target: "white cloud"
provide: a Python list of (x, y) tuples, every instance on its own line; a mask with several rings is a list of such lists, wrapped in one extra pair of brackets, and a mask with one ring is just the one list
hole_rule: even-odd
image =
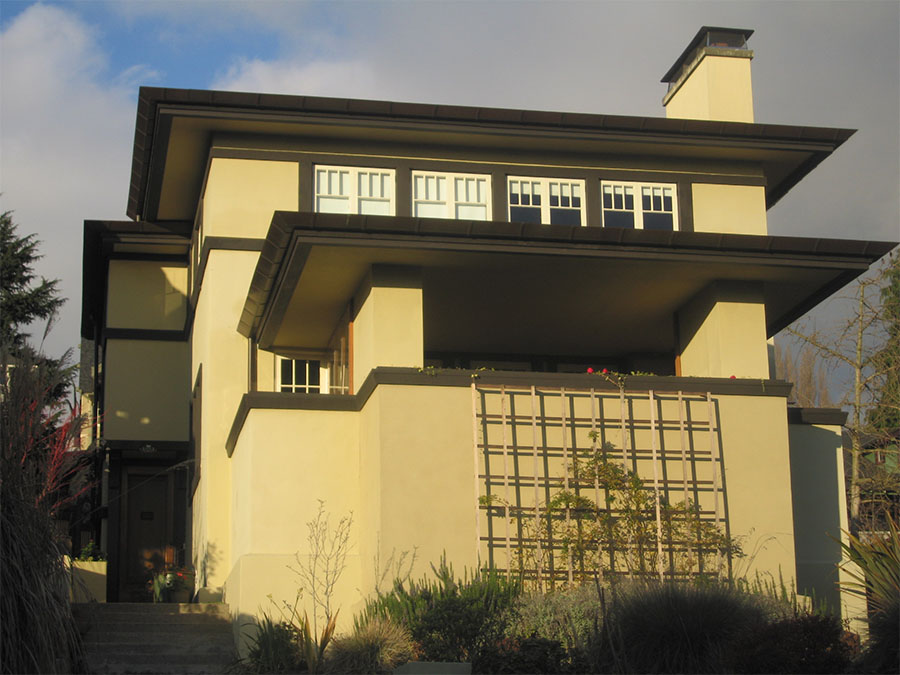
[(374, 69), (365, 62), (352, 60), (348, 61), (300, 63), (292, 60), (270, 61), (240, 59), (212, 83), (212, 89), (303, 95), (332, 96), (355, 98), (380, 98), (380, 85)]
[[(82, 221), (89, 218), (124, 219), (129, 177), (135, 106), (129, 74), (116, 84), (107, 84), (107, 59), (98, 45), (98, 33), (65, 8), (35, 4), (10, 21), (0, 36), (0, 74), (2, 85), (0, 101), (0, 187), (3, 210), (13, 210), (20, 234), (37, 233), (44, 258), (37, 266), (38, 273), (49, 278), (59, 278), (67, 302), (56, 327), (45, 345), (50, 353), (58, 353), (78, 343), (80, 312)], [(39, 336), (42, 328), (32, 328), (33, 335)]]

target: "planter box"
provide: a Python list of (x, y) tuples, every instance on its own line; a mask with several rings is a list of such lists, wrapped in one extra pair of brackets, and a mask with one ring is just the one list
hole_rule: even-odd
[(80, 561), (76, 560), (71, 562), (71, 574), (70, 599), (74, 602), (106, 602), (107, 568), (107, 561)]

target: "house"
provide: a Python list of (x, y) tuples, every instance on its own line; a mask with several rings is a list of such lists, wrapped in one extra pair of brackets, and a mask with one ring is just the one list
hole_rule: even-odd
[[(347, 621), (376, 586), (392, 553), (416, 550), (420, 575), (445, 552), (458, 570), (488, 563), (543, 583), (562, 583), (591, 571), (569, 557), (556, 525), (584, 515), (571, 509), (548, 513), (552, 498), (565, 488), (602, 504), (604, 487), (586, 482), (578, 467), (597, 453), (640, 475), (657, 504), (691, 504), (693, 517), (742, 544), (745, 558), (713, 546), (680, 573), (772, 574), (838, 604), (835, 537), (846, 527), (839, 410), (787, 408), (790, 383), (772, 379), (767, 339), (863, 272), (895, 243), (769, 236), (765, 212), (854, 133), (850, 130), (755, 124), (752, 109), (749, 30), (703, 27), (665, 76), (665, 119), (160, 88), (140, 89), (127, 221), (85, 221), (82, 335), (94, 355), (85, 393), (94, 410), (93, 435), (106, 452), (105, 508), (95, 526), (109, 555), (108, 595), (114, 601), (142, 599), (149, 570), (171, 546), (196, 570), (198, 598), (224, 598), (237, 622), (296, 592), (295, 555), (308, 556), (307, 527), (323, 501), (332, 523), (352, 512), (351, 551), (333, 601)], [(675, 560), (697, 543), (664, 536), (655, 540), (651, 573), (675, 574)], [(606, 573), (624, 573), (628, 558), (593, 541)], [(659, 508), (652, 522), (663, 533)]]

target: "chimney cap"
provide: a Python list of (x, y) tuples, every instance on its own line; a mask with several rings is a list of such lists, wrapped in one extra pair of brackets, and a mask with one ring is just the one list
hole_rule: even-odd
[(702, 26), (680, 56), (662, 78), (661, 83), (672, 83), (680, 77), (682, 68), (693, 58), (694, 52), (700, 48), (709, 46), (730, 49), (748, 49), (747, 41), (754, 31), (753, 29), (746, 29), (708, 26)]

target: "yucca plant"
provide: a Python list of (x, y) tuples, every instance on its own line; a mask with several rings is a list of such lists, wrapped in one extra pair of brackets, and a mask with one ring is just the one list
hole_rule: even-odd
[(867, 599), (874, 613), (887, 612), (893, 604), (894, 608), (900, 595), (900, 526), (890, 515), (886, 514), (888, 529), (884, 535), (873, 533), (864, 539), (847, 532), (847, 541), (840, 541), (845, 557), (842, 567), (852, 580), (841, 583), (842, 588), (853, 594)]

